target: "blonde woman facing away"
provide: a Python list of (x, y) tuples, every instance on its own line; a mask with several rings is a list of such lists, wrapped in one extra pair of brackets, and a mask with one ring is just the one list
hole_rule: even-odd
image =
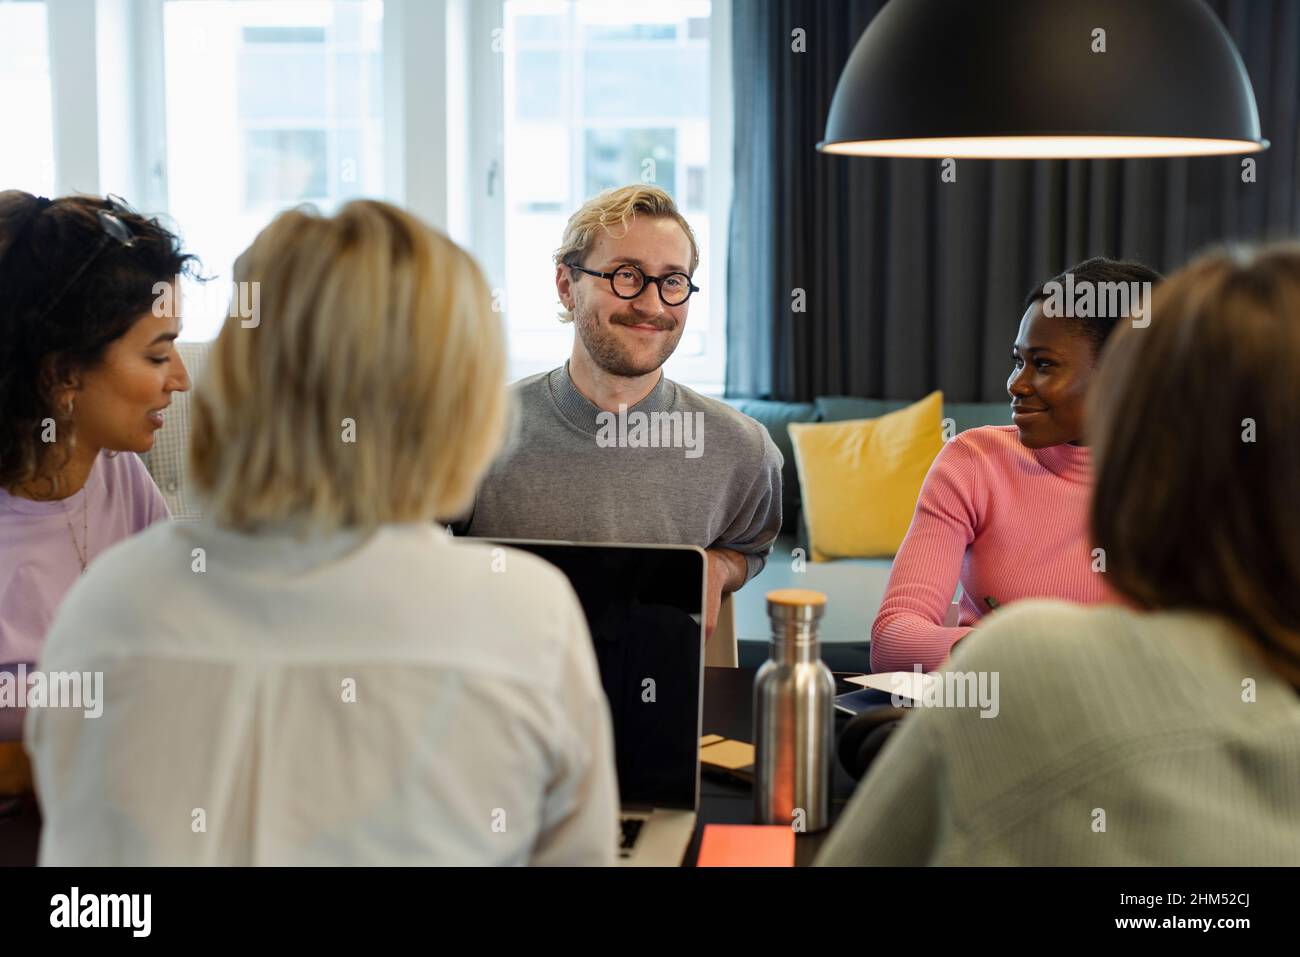
[(236, 262), (235, 281), (260, 284), (257, 324), (229, 319), (214, 347), (204, 388), (194, 398), (191, 470), (207, 516), (197, 524), (159, 526), (106, 554), (70, 593), (45, 643), (43, 669), (104, 672), (103, 714), (94, 721), (68, 710), (33, 710), (26, 726), (44, 818), (40, 863), (62, 865), (613, 864), (616, 856), (617, 796), (609, 716), (581, 608), (562, 573), (529, 555), (510, 552), (501, 564), (486, 545), (456, 542), (431, 520), (465, 507), (502, 437), (506, 400), (502, 333), (485, 282), (469, 255), (401, 210), (361, 200), (326, 218), (298, 209), (278, 216)]
[(1215, 865), (1293, 865), (1300, 861), (1300, 514), (1295, 502), (1300, 473), (1300, 246), (1277, 246), (1202, 257), (1156, 290), (1148, 328), (1123, 324), (1107, 348), (1087, 409), (1097, 471), (1091, 507), (1091, 538), (1106, 554), (1106, 577), (1128, 607), (1030, 600), (990, 616), (975, 642), (961, 642), (948, 666), (959, 675), (999, 674), (996, 707), (921, 708), (904, 720), (855, 794), (819, 858), (822, 864)]

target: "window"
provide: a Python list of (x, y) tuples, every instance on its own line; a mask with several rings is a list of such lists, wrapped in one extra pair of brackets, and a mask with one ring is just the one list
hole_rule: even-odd
[(137, 0), (94, 3), (95, 17), (85, 18), (82, 5), (0, 0), (0, 123), (30, 131), (22, 145), (0, 141), (0, 182), (37, 191), (119, 192), (143, 212), (168, 216), (215, 282), (185, 288), (184, 339), (211, 339), (225, 321), (233, 260), (278, 212), (308, 202), (329, 214), (352, 197), (375, 197), (398, 203), (466, 246), (482, 264), (505, 315), (513, 376), (554, 367), (571, 351), (572, 327), (559, 322), (551, 256), (568, 216), (589, 196), (609, 186), (651, 181), (669, 190), (695, 229), (702, 254), (687, 329), (666, 369), (671, 377), (705, 391), (721, 391), (724, 363), (726, 225), (730, 198), (731, 106), (729, 41), (731, 0), (401, 0)]
[[(42, 195), (52, 195), (55, 189), (54, 172), (53, 121), (46, 4), (42, 2), (0, 2), (0, 91), (0, 129), (7, 131), (0, 149), (0, 189), (19, 189)], [(14, 131), (23, 131), (20, 137)]]
[(164, 7), (164, 33), (169, 214), (181, 225), (187, 247), (201, 256), (205, 273), (217, 279), (206, 288), (188, 285), (183, 338), (212, 339), (223, 323), (234, 259), (279, 210), (308, 202), (328, 213), (355, 196), (383, 196), (382, 2), (375, 0), (212, 2), (205, 0), (168, 0)]
[[(709, 391), (719, 389), (723, 378), (722, 305), (725, 263), (712, 261), (714, 216), (709, 187), (713, 170), (710, 26), (710, 0), (662, 0), (653, 4), (584, 0), (504, 0), (502, 57), (487, 61), (488, 68), (503, 69), (504, 262), (500, 262), (513, 378), (552, 368), (569, 356), (573, 333), (571, 325), (559, 323), (552, 258), (569, 216), (588, 198), (606, 188), (640, 182), (653, 183), (671, 194), (695, 231), (702, 256), (685, 334), (665, 368), (668, 375)], [(493, 255), (484, 257), (492, 272)]]

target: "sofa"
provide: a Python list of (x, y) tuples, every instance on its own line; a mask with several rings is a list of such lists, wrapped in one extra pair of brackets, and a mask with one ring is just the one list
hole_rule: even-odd
[[(830, 395), (805, 404), (755, 399), (727, 399), (728, 404), (762, 423), (783, 455), (783, 526), (763, 571), (734, 596), (735, 625), (740, 666), (755, 667), (767, 658), (769, 629), (765, 594), (779, 588), (807, 588), (827, 594), (827, 607), (819, 629), (823, 659), (836, 671), (870, 671), (870, 630), (888, 582), (892, 558), (869, 558), (814, 562), (809, 557), (808, 536), (801, 509), (799, 481), (788, 426), (793, 423), (834, 422), (877, 417), (910, 405), (912, 400), (885, 400)], [(944, 417), (953, 419), (955, 433), (986, 425), (1010, 425), (1009, 401), (993, 403), (944, 403)]]

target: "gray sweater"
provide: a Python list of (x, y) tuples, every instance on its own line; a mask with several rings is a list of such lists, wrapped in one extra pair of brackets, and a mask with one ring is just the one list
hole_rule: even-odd
[(472, 513), (454, 524), (455, 533), (482, 537), (717, 546), (746, 554), (750, 577), (758, 573), (781, 524), (781, 454), (762, 425), (733, 408), (662, 377), (650, 394), (623, 414), (602, 412), (573, 386), (566, 366), (521, 380), (512, 390), (518, 416), (512, 437), (480, 485)]
[(1120, 607), (1085, 607), (1036, 599), (997, 612), (958, 645), (947, 669), (963, 672), (999, 672), (997, 717), (982, 718), (976, 708), (920, 708), (906, 717), (858, 788), (819, 856), (821, 865), (1300, 865), (1300, 696), (1265, 665), (1224, 621), (1192, 612), (1141, 613)]

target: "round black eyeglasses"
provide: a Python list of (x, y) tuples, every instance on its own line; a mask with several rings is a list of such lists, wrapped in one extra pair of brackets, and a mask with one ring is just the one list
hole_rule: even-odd
[(687, 273), (675, 272), (662, 276), (649, 276), (638, 267), (629, 263), (619, 265), (609, 272), (596, 271), (574, 264), (568, 264), (569, 268), (592, 276), (608, 280), (613, 293), (621, 299), (630, 300), (637, 298), (643, 291), (647, 283), (654, 283), (664, 304), (671, 306), (683, 305), (694, 292), (701, 291), (692, 283)]

